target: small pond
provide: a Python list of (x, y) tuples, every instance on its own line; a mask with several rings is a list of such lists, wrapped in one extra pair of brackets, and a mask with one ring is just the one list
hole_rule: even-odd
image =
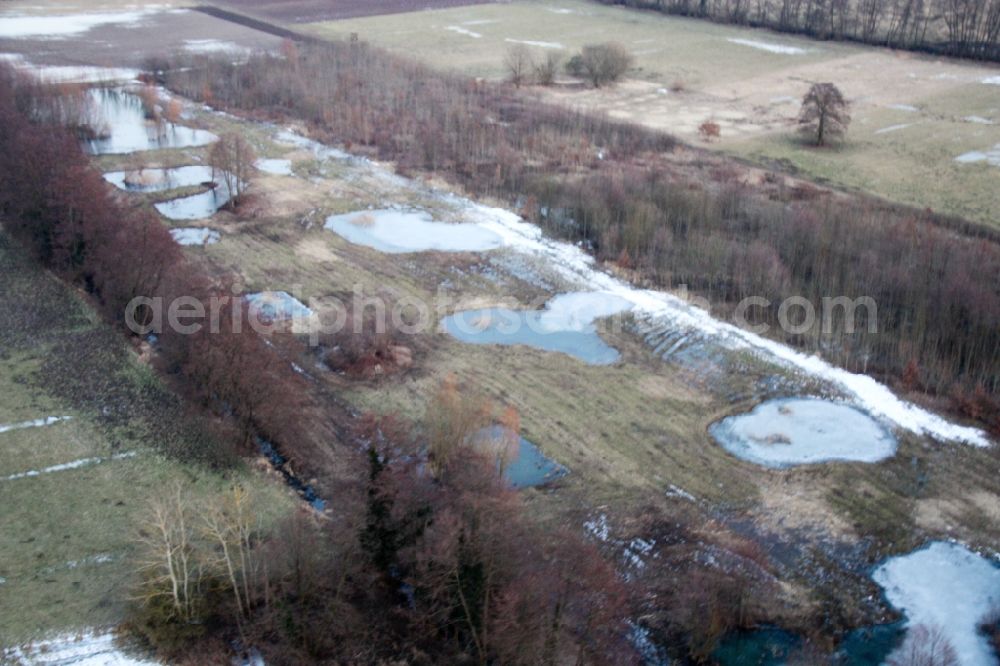
[[(518, 436), (518, 448), (515, 455), (509, 456), (503, 475), (514, 488), (541, 486), (567, 474), (568, 470), (558, 463), (544, 456), (536, 446), (525, 438)], [(506, 438), (513, 439), (514, 434), (500, 426), (494, 426), (481, 431), (474, 437), (474, 443), (480, 446), (494, 446)]]
[(897, 445), (895, 437), (884, 425), (866, 413), (852, 406), (815, 398), (783, 398), (766, 401), (755, 407), (751, 412), (728, 417), (709, 427), (709, 433), (725, 449), (739, 458), (768, 467), (778, 468), (835, 461), (877, 462), (894, 455)]
[(165, 217), (172, 220), (195, 220), (209, 218), (217, 211), (228, 203), (231, 197), (228, 187), (223, 179), (219, 184), (202, 192), (153, 204), (157, 211)]
[(444, 318), (441, 323), (447, 333), (464, 342), (475, 344), (526, 345), (546, 351), (565, 353), (592, 365), (603, 365), (614, 363), (619, 357), (619, 352), (604, 341), (597, 331), (596, 320), (623, 312), (631, 308), (631, 303), (617, 296), (596, 292), (561, 294), (548, 302), (544, 310), (513, 310), (505, 308), (492, 308), (462, 311)]
[(86, 150), (92, 154), (123, 154), (157, 149), (202, 146), (217, 140), (217, 136), (207, 131), (167, 122), (156, 122), (146, 118), (142, 103), (138, 96), (120, 89), (99, 87), (88, 90), (92, 109), (91, 125), (98, 137), (84, 141)]
[[(783, 666), (787, 659), (803, 644), (800, 637), (776, 627), (764, 627), (759, 629), (732, 633), (722, 640), (712, 655), (721, 666)], [(842, 666), (876, 666), (882, 664), (899, 643), (903, 633), (900, 623), (858, 628), (845, 636), (836, 653), (837, 663)]]
[(181, 167), (165, 168), (142, 168), (133, 170), (108, 172), (103, 175), (104, 179), (122, 190), (140, 193), (157, 192), (211, 183), (215, 180), (212, 168), (204, 165), (190, 165)]
[(450, 223), (437, 221), (425, 210), (385, 209), (360, 211), (328, 217), (324, 226), (352, 243), (363, 245), (388, 253), (407, 253), (425, 251), (468, 252), (486, 251), (501, 247), (503, 243), (499, 235), (473, 223)]

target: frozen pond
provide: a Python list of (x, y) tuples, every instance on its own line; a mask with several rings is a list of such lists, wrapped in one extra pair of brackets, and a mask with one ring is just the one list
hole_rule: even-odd
[[(509, 455), (504, 472), (504, 477), (515, 488), (533, 487), (543, 485), (568, 473), (566, 468), (543, 455), (537, 447), (523, 437), (517, 436), (518, 448), (515, 455)], [(484, 446), (491, 446), (506, 439), (513, 440), (514, 434), (500, 426), (493, 426), (477, 433), (474, 443)]]
[(221, 237), (219, 232), (206, 227), (190, 227), (186, 228), (175, 228), (170, 230), (170, 234), (177, 243), (183, 246), (200, 246), (213, 244), (219, 241)]
[(312, 315), (312, 310), (300, 301), (284, 291), (267, 291), (247, 294), (243, 296), (250, 306), (252, 312), (256, 312), (259, 317), (273, 321), (307, 318)]
[(155, 209), (168, 219), (177, 220), (194, 220), (208, 218), (228, 203), (231, 197), (227, 185), (223, 182), (203, 192), (154, 204)]
[(193, 186), (213, 182), (213, 171), (211, 167), (200, 165), (191, 165), (171, 168), (142, 168), (133, 170), (108, 172), (103, 175), (105, 180), (123, 190), (133, 192), (156, 192)]
[(501, 247), (503, 243), (499, 235), (473, 223), (448, 223), (435, 220), (428, 212), (420, 210), (390, 209), (380, 209), (329, 216), (324, 227), (333, 231), (352, 243), (363, 245), (388, 253), (407, 253), (433, 250), (452, 252), (471, 252), (492, 250)]
[(255, 167), (259, 170), (269, 174), (278, 175), (287, 175), (289, 176), (293, 174), (291, 160), (287, 159), (266, 158), (262, 158), (255, 161)]
[(136, 95), (118, 89), (94, 88), (87, 91), (93, 107), (92, 124), (100, 137), (85, 141), (86, 150), (92, 154), (123, 154), (157, 149), (190, 147), (206, 145), (218, 139), (211, 132), (166, 122), (155, 122), (146, 118), (141, 101)]
[(632, 304), (618, 296), (597, 292), (561, 294), (548, 302), (544, 310), (513, 310), (505, 308), (492, 308), (462, 311), (444, 318), (441, 323), (445, 331), (461, 341), (474, 344), (525, 345), (546, 351), (565, 353), (594, 366), (614, 363), (619, 357), (618, 351), (606, 343), (597, 332), (595, 320), (628, 311)]
[(897, 445), (896, 439), (888, 429), (865, 412), (851, 406), (813, 398), (788, 398), (771, 400), (760, 404), (748, 413), (728, 417), (710, 426), (709, 431), (713, 438), (728, 451), (739, 458), (765, 466), (775, 468), (835, 461), (877, 462), (894, 455)]
[(998, 657), (992, 650), (986, 637), (977, 632), (978, 625), (990, 611), (1000, 605), (1000, 566), (958, 544), (943, 542), (934, 542), (923, 549), (888, 559), (873, 572), (873, 580), (884, 588), (887, 600), (906, 614), (908, 627), (920, 625), (939, 628), (956, 650), (959, 664), (963, 666), (995, 666)]

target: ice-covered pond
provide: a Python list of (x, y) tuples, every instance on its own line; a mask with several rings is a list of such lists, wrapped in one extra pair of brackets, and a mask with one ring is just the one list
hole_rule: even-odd
[(877, 462), (893, 455), (898, 444), (888, 428), (868, 414), (852, 406), (814, 398), (783, 398), (766, 401), (755, 407), (751, 412), (728, 417), (710, 426), (709, 431), (713, 438), (728, 451), (739, 458), (772, 468), (783, 468), (797, 465), (837, 461)]
[(157, 149), (202, 146), (217, 140), (217, 136), (210, 132), (164, 121), (159, 122), (147, 119), (139, 96), (114, 88), (91, 88), (88, 93), (92, 107), (91, 125), (98, 137), (85, 141), (86, 150), (92, 154), (122, 154)]
[(504, 478), (515, 488), (533, 487), (543, 485), (566, 474), (568, 470), (558, 463), (544, 456), (535, 444), (499, 426), (494, 426), (478, 432), (473, 441), (480, 446), (492, 446), (517, 438), (517, 450), (505, 452)]
[(103, 176), (105, 180), (122, 190), (139, 193), (164, 191), (210, 183), (216, 179), (212, 168), (204, 165), (189, 165), (180, 167), (166, 168), (141, 168), (132, 170), (107, 172)]
[(326, 221), (325, 227), (353, 243), (370, 247), (386, 253), (407, 253), (424, 251), (469, 252), (492, 250), (501, 247), (503, 243), (499, 235), (474, 223), (451, 223), (439, 221), (426, 211), (390, 208), (362, 211), (330, 216)]
[(546, 351), (565, 353), (593, 365), (607, 365), (619, 359), (619, 352), (604, 341), (597, 331), (596, 320), (624, 312), (631, 308), (631, 303), (615, 295), (597, 292), (579, 292), (559, 295), (548, 302), (543, 310), (513, 310), (505, 308), (492, 308), (461, 311), (444, 318), (441, 323), (445, 331), (461, 341), (474, 344), (525, 345)]
[(960, 666), (996, 666), (999, 656), (992, 650), (986, 637), (978, 631), (978, 626), (990, 612), (1000, 607), (1000, 566), (959, 544), (939, 541), (907, 554), (888, 559), (873, 572), (873, 580), (884, 588), (887, 600), (906, 615), (908, 627), (924, 626), (939, 629), (955, 649)]
[(266, 173), (274, 175), (292, 175), (293, 173), (291, 160), (287, 159), (269, 158), (262, 158), (255, 161), (255, 167), (259, 170)]
[(157, 211), (167, 218), (173, 220), (195, 220), (209, 218), (217, 211), (228, 203), (231, 197), (230, 192), (225, 180), (202, 192), (153, 204)]

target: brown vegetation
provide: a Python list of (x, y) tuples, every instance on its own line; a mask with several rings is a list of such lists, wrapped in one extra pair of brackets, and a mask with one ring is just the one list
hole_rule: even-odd
[(585, 79), (597, 88), (616, 82), (625, 74), (632, 65), (634, 59), (624, 46), (613, 42), (598, 44), (584, 46), (579, 54), (573, 56), (567, 63), (566, 68), (571, 74)]

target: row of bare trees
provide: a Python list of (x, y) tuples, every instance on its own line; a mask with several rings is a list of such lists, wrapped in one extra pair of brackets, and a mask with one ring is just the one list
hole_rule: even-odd
[(1000, 0), (598, 0), (606, 4), (620, 5), (678, 15), (698, 17), (720, 22), (769, 28), (785, 32), (793, 32), (823, 39), (850, 40), (896, 48), (930, 51), (948, 55), (993, 60), (1000, 60)]
[[(353, 419), (333, 400), (312, 392), (288, 362), (295, 343), (274, 330), (268, 338), (250, 326), (238, 292), (228, 277), (209, 277), (201, 267), (186, 260), (161, 222), (113, 193), (87, 159), (72, 131), (47, 106), (78, 90), (53, 91), (0, 66), (0, 205), (5, 229), (55, 272), (84, 289), (114, 324), (121, 325), (126, 303), (134, 296), (192, 299), (223, 304), (217, 331), (208, 326), (191, 335), (165, 330), (157, 343), (156, 364), (169, 383), (201, 407), (204, 419), (228, 423), (234, 449), (246, 451), (255, 438), (266, 438), (295, 460), (297, 467), (318, 474), (330, 510), (322, 515), (304, 507), (284, 515), (243, 485), (190, 497), (185, 486), (166, 488), (153, 500), (136, 536), (136, 575), (128, 626), (172, 663), (207, 663), (209, 655), (226, 653), (231, 640), (258, 647), (271, 663), (505, 663), (510, 664), (631, 663), (624, 623), (629, 613), (627, 590), (614, 570), (577, 530), (548, 529), (530, 516), (503, 474), (517, 430), (516, 413), (498, 409), (456, 380), (447, 381), (433, 400), (421, 428), (390, 417)], [(496, 423), (505, 426), (497, 442), (484, 442), (476, 435)], [(341, 416), (335, 428), (323, 425), (331, 414)]]
[[(1000, 427), (993, 414), (1000, 384), (1000, 249), (995, 241), (962, 233), (971, 226), (931, 214), (860, 197), (828, 197), (807, 186), (747, 185), (735, 170), (712, 164), (695, 173), (683, 172), (663, 156), (675, 143), (663, 134), (528, 100), (509, 87), (440, 74), (359, 43), (303, 46), (292, 60), (259, 55), (243, 67), (212, 58), (170, 73), (169, 84), (183, 93), (202, 98), (207, 91), (218, 104), (257, 113), (291, 114), (310, 123), (318, 136), (396, 162), (401, 172), (418, 169), (445, 174), (473, 192), (520, 202), (526, 214), (554, 234), (588, 244), (602, 260), (622, 259), (656, 285), (688, 288), (709, 298), (724, 314), (746, 296), (760, 296), (774, 302), (801, 295), (820, 313), (823, 297), (872, 297), (877, 303), (877, 331), (871, 332), (862, 312), (851, 333), (843, 315), (820, 321), (805, 333), (783, 334), (774, 309), (751, 313), (755, 323), (771, 324), (771, 334), (852, 370), (900, 379), (910, 370), (905, 388), (951, 397), (959, 410)], [(829, 100), (835, 112), (802, 117), (818, 131), (821, 116), (826, 119), (824, 134), (849, 120), (836, 95), (818, 95), (810, 110)]]

